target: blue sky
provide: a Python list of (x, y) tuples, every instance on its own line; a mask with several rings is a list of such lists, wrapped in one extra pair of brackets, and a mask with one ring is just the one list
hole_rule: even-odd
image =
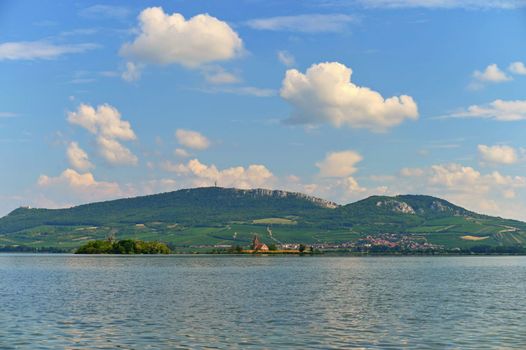
[(420, 193), (440, 196), (476, 211), (526, 220), (526, 144), (524, 140), (526, 113), (526, 2), (520, 0), (484, 1), (440, 0), (212, 1), (5, 1), (0, 1), (0, 201), (0, 216), (21, 205), (56, 207), (198, 186), (265, 187), (299, 191), (345, 203), (376, 194)]

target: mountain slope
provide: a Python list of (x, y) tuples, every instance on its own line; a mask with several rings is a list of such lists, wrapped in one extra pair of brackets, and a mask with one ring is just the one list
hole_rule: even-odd
[[(509, 245), (526, 243), (526, 224), (522, 222), (483, 215), (470, 211), (439, 198), (421, 195), (400, 195), (395, 197), (379, 196), (373, 196), (360, 201), (343, 206), (334, 212), (340, 216), (332, 219), (333, 222), (338, 222), (345, 227), (349, 227), (358, 232), (368, 232), (372, 234), (377, 234), (389, 232), (397, 233), (424, 234), (429, 239), (437, 243), (449, 245), (455, 243), (462, 246), (472, 244)], [(460, 237), (476, 237), (470, 242), (462, 241)], [(481, 238), (481, 241), (476, 240), (477, 236)]]
[(338, 204), (318, 198), (298, 193), (274, 190), (257, 189), (253, 190), (230, 189), (215, 187), (204, 188), (186, 189), (153, 195), (87, 204), (65, 209), (41, 209), (19, 208), (0, 220), (0, 234), (7, 234), (34, 227), (46, 225), (69, 226), (87, 225), (92, 226), (111, 224), (138, 224), (150, 221), (168, 222), (189, 225), (210, 225), (223, 224), (232, 221), (254, 220), (262, 217), (283, 216), (305, 216), (336, 208)]
[(438, 198), (420, 195), (374, 196), (343, 206), (321, 199), (297, 193), (259, 189), (246, 190), (210, 187), (183, 190), (147, 196), (88, 204), (66, 209), (38, 209), (20, 208), (0, 219), (0, 245), (48, 246), (69, 248), (79, 246), (85, 240), (116, 235), (120, 238), (130, 238), (167, 241), (180, 246), (219, 244), (246, 244), (254, 234), (259, 234), (265, 241), (284, 242), (350, 242), (365, 236), (391, 233), (425, 237), (427, 241), (449, 247), (466, 246), (478, 244), (501, 245), (525, 244), (526, 240), (526, 223), (477, 214)]

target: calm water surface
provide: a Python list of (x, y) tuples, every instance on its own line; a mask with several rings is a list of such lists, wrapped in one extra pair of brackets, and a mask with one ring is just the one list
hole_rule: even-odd
[(181, 256), (154, 257), (136, 256), (11, 255), (0, 253), (0, 349), (176, 349), (180, 348), (261, 349), (306, 348), (427, 349), (526, 349), (526, 257), (434, 257), (380, 258)]

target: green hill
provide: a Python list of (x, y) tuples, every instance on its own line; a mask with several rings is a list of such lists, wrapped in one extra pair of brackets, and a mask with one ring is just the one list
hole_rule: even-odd
[(287, 243), (331, 243), (352, 242), (369, 235), (374, 236), (390, 233), (409, 236), (447, 247), (466, 247), (483, 244), (494, 246), (525, 245), (526, 239), (526, 223), (487, 216), (475, 213), (438, 198), (419, 195), (405, 195), (393, 197), (373, 196), (351, 204), (340, 206), (332, 202), (298, 193), (260, 189), (246, 190), (210, 187), (204, 188), (186, 189), (167, 193), (88, 204), (65, 209), (41, 209), (19, 208), (0, 219), (0, 246), (53, 247), (67, 249), (78, 247), (88, 240), (105, 238), (110, 235), (123, 239), (157, 240), (169, 243), (177, 247), (221, 244), (246, 245), (256, 233), (265, 241)]

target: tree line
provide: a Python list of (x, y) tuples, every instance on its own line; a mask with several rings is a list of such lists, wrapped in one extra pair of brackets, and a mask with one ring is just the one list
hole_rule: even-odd
[(75, 254), (170, 254), (171, 252), (170, 248), (165, 244), (160, 242), (147, 242), (139, 240), (127, 239), (122, 240), (117, 240), (113, 241), (109, 240), (97, 240), (88, 242), (76, 250)]

